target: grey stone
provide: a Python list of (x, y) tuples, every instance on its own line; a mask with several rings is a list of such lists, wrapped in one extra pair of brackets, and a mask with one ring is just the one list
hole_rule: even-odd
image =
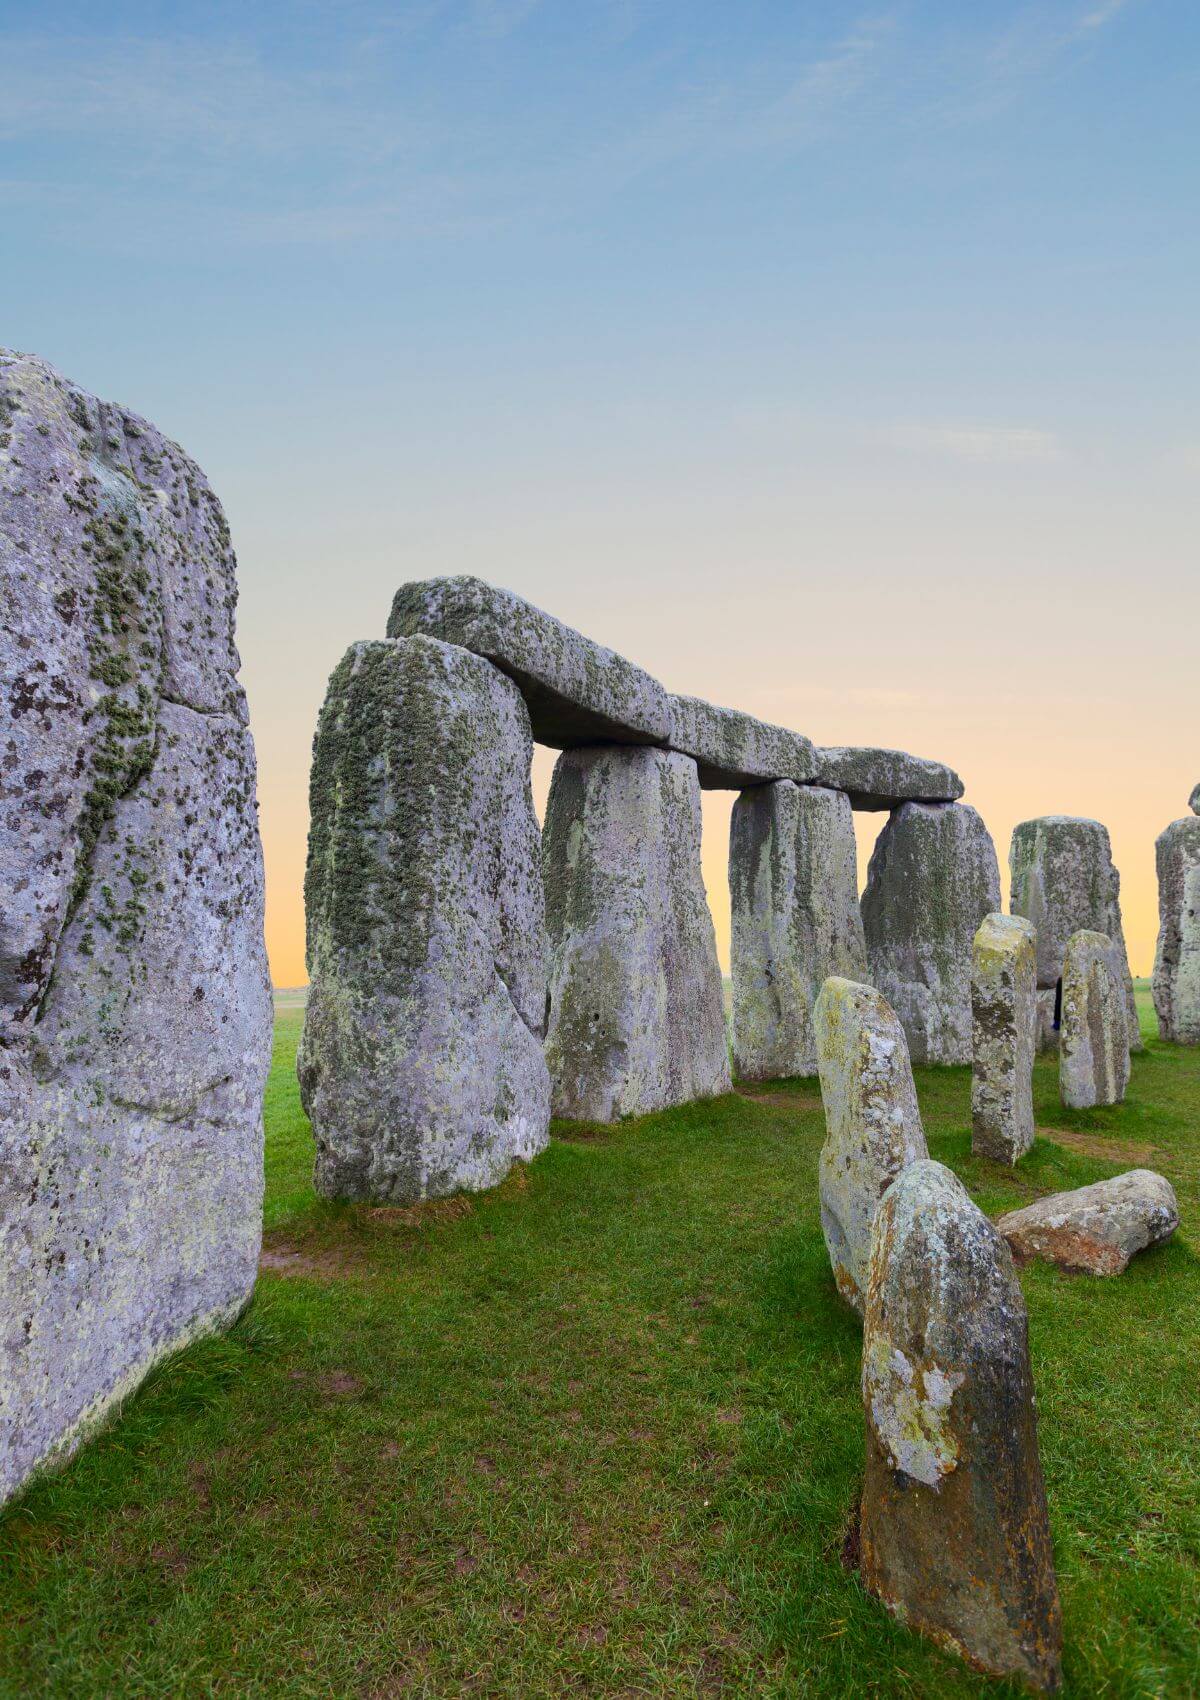
[(1122, 964), (1121, 972), (1128, 1008), (1131, 1049), (1143, 1049), (1123, 932), (1119, 897), (1120, 879), (1113, 863), (1109, 833), (1100, 822), (1083, 818), (1051, 815), (1028, 820), (1015, 826), (1010, 848), (1011, 912), (1031, 920), (1037, 930), (1039, 986), (1053, 989), (1061, 976), (1069, 936), (1082, 929), (1104, 932), (1118, 948)]
[(1036, 933), (1030, 921), (995, 913), (985, 917), (974, 940), (972, 964), (973, 1051), (972, 1056), (972, 1152), (1002, 1163), (1014, 1164), (1035, 1142), (1032, 1083), (1039, 1017), (1036, 977)]
[(1060, 1093), (1064, 1104), (1075, 1109), (1115, 1104), (1123, 1100), (1130, 1073), (1127, 1009), (1121, 979), (1122, 957), (1115, 943), (1100, 931), (1080, 930), (1068, 939), (1063, 975), (1059, 1059)]
[(552, 1080), (555, 1115), (606, 1122), (729, 1091), (730, 1073), (715, 937), (700, 870), (700, 796), (695, 762), (679, 754), (621, 746), (595, 746), (564, 752), (556, 765), (546, 810), (542, 851), (549, 941), (549, 1010), (546, 1052)]
[(1198, 783), (1192, 791), (1189, 801), (1189, 806), (1193, 813), (1200, 815), (1200, 783)]
[(980, 815), (967, 805), (906, 803), (894, 812), (879, 836), (871, 859), (862, 908), (871, 979), (903, 1022), (913, 1060), (918, 1063), (963, 1064), (972, 1059), (971, 958), (974, 935), (986, 914), (1000, 907), (999, 873), (994, 847)]
[(822, 985), (831, 974), (861, 980), (866, 976), (866, 956), (858, 901), (854, 825), (848, 798), (843, 793), (783, 781), (743, 791), (731, 816), (729, 867), (732, 930), (731, 947), (734, 1066), (743, 1079), (770, 1079), (814, 1073), (817, 1061), (811, 1010)]
[(0, 351), (0, 677), (4, 774), (0, 784), (0, 1500), (12, 1494), (39, 1465), (68, 1452), (163, 1356), (237, 1316), (253, 1289), (261, 1234), (263, 1096), (273, 1015), (264, 946), (262, 866), (255, 807), (255, 764), (233, 635), (236, 565), (223, 512), (197, 465), (146, 420), (85, 393), (37, 358)]
[(1135, 1254), (1170, 1238), (1180, 1224), (1176, 1196), (1169, 1180), (1154, 1171), (1139, 1169), (1078, 1189), (1057, 1193), (1001, 1217), (996, 1225), (1019, 1261), (1036, 1257), (1074, 1272), (1105, 1276), (1122, 1274)]
[(880, 1198), (894, 1178), (909, 1164), (928, 1155), (903, 1029), (890, 1007), (874, 988), (833, 976), (825, 982), (815, 1005), (814, 1021), (822, 1097), (827, 1131), (818, 1166), (821, 1221), (835, 1281), (841, 1295), (861, 1314), (865, 1305), (872, 1225)]
[(532, 745), (528, 716), (517, 687), (486, 661), (458, 647), (419, 637), (353, 644), (331, 678), (314, 745), (309, 852), (305, 893), (310, 988), (298, 1065), (301, 1095), (316, 1137), (316, 1188), (326, 1196), (398, 1204), (488, 1187), (544, 1148), (548, 1138), (549, 1082), (541, 1047), (545, 1009), (544, 912), (529, 774)]
[(821, 747), (816, 750), (816, 782), (848, 793), (855, 810), (890, 811), (905, 801), (952, 802), (962, 797), (964, 786), (957, 773), (941, 763), (913, 756), (901, 751), (869, 747)]
[(985, 1672), (1053, 1691), (1061, 1682), (1062, 1626), (1039, 1448), (1025, 1304), (1006, 1243), (949, 1170), (930, 1160), (907, 1166), (885, 1195), (875, 1219), (864, 1329), (862, 1382), (867, 1438), (861, 1525), (862, 1580), (901, 1621)]
[(1200, 820), (1191, 815), (1168, 825), (1156, 842), (1160, 921), (1152, 983), (1160, 1036), (1169, 1042), (1200, 1044)]
[(670, 698), (672, 726), (670, 747), (696, 760), (701, 788), (737, 789), (782, 779), (805, 782), (814, 776), (816, 765), (812, 741), (798, 733), (761, 721), (738, 710), (717, 707), (699, 698), (675, 695)]
[(1059, 1041), (1058, 1015), (1059, 991), (1057, 987), (1043, 988), (1039, 987), (1037, 991), (1037, 1015), (1035, 1045), (1038, 1053), (1057, 1052)]
[(396, 592), (387, 629), (390, 639), (423, 634), (467, 649), (489, 660), (516, 681), (526, 699), (534, 738), (557, 749), (604, 741), (666, 746), (672, 729), (668, 694), (654, 678), (610, 649), (596, 643), (512, 593), (471, 577), (448, 577), (407, 583)]

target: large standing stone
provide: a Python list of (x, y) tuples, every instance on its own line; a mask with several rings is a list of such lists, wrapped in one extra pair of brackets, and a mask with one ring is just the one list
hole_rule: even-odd
[(1130, 1073), (1127, 1008), (1121, 978), (1122, 957), (1113, 942), (1103, 933), (1083, 929), (1069, 938), (1063, 970), (1062, 1009), (1059, 1054), (1060, 1093), (1064, 1104), (1075, 1109), (1115, 1104), (1123, 1100)]
[(855, 809), (869, 811), (890, 811), (905, 801), (954, 802), (963, 795), (963, 782), (954, 770), (941, 763), (894, 750), (869, 747), (820, 747), (815, 752), (815, 782), (847, 792)]
[(972, 964), (973, 1065), (972, 1084), (972, 1149), (977, 1154), (1012, 1165), (1033, 1146), (1035, 1135), (1032, 1094), (1032, 1080), (1037, 1034), (1036, 936), (1031, 922), (997, 913), (987, 916), (975, 936)]
[(1154, 1171), (1140, 1169), (1071, 1191), (1053, 1194), (1001, 1217), (996, 1225), (1018, 1259), (1040, 1258), (1073, 1272), (1107, 1276), (1123, 1273), (1134, 1254), (1167, 1240), (1179, 1226), (1178, 1204), (1171, 1183)]
[(546, 808), (543, 854), (549, 942), (549, 1012), (546, 1048), (557, 1116), (608, 1121), (726, 1092), (731, 1083), (715, 937), (700, 870), (700, 798), (695, 763), (682, 755), (625, 746), (595, 746), (565, 752), (557, 763)]
[(731, 816), (729, 867), (732, 930), (733, 1042), (735, 1072), (747, 1080), (813, 1074), (817, 1061), (811, 1010), (824, 981), (833, 974), (861, 980), (866, 974), (866, 957), (858, 899), (853, 817), (846, 794), (782, 781), (742, 792)]
[(1170, 824), (1156, 841), (1160, 925), (1153, 974), (1153, 994), (1161, 1038), (1175, 1043), (1200, 1044), (1200, 821), (1193, 814)]
[(827, 1131), (820, 1158), (819, 1185), (822, 1227), (838, 1291), (861, 1315), (865, 1303), (872, 1225), (880, 1198), (897, 1174), (914, 1161), (928, 1154), (903, 1028), (881, 995), (871, 987), (833, 976), (826, 981), (815, 1005), (814, 1022), (821, 1088)]
[(1025, 1306), (1007, 1245), (951, 1172), (938, 1163), (923, 1160), (906, 1168), (884, 1196), (875, 1220), (864, 1330), (862, 1382), (868, 1438), (861, 1524), (862, 1580), (900, 1620), (992, 1675), (1014, 1677), (1042, 1690), (1056, 1689), (1060, 1681), (1061, 1619), (1038, 1442)]
[(803, 735), (757, 719), (741, 711), (716, 706), (698, 698), (674, 695), (669, 699), (672, 723), (671, 747), (696, 760), (702, 789), (739, 789), (781, 779), (803, 782), (811, 779), (816, 769), (812, 741)]
[(255, 806), (255, 763), (233, 634), (236, 564), (221, 507), (197, 465), (147, 421), (81, 391), (39, 359), (0, 351), (0, 658), (3, 765), (0, 795), (0, 1499), (7, 1498), (42, 1461), (63, 1454), (166, 1353), (235, 1317), (252, 1292), (261, 1235), (262, 1095), (270, 1050), (272, 1010), (263, 939), (263, 879)]
[(310, 990), (298, 1067), (302, 1099), (317, 1141), (316, 1186), (325, 1196), (399, 1204), (494, 1185), (518, 1159), (530, 1159), (548, 1139), (549, 1083), (541, 1046), (545, 1008), (544, 913), (529, 775), (532, 744), (528, 716), (517, 688), (491, 664), (455, 646), (420, 637), (353, 644), (331, 678), (315, 741), (311, 783), (311, 827), (305, 889)]
[(871, 979), (903, 1022), (914, 1062), (960, 1065), (972, 1059), (971, 958), (974, 936), (984, 916), (1000, 907), (999, 873), (994, 847), (980, 815), (967, 805), (906, 803), (893, 813), (878, 838), (871, 860), (862, 908)]
[(1119, 951), (1121, 980), (1128, 1005), (1130, 1049), (1141, 1050), (1142, 1044), (1122, 925), (1119, 897), (1120, 879), (1113, 863), (1109, 835), (1101, 822), (1077, 817), (1043, 816), (1017, 824), (1010, 845), (1011, 912), (1031, 920), (1037, 931), (1039, 986), (1053, 991), (1061, 978), (1068, 940), (1077, 930), (1093, 930), (1107, 934)]

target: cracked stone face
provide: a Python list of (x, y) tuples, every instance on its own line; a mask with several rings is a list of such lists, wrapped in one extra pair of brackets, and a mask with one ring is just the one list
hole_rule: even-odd
[(975, 937), (972, 956), (972, 1151), (995, 1161), (1013, 1164), (1034, 1145), (1035, 1131), (1032, 1092), (1033, 1069), (1041, 1014), (1036, 983), (1036, 935), (1031, 922), (998, 913), (987, 916)]
[(316, 1186), (325, 1196), (399, 1204), (497, 1185), (517, 1159), (530, 1159), (548, 1143), (549, 1081), (541, 1045), (545, 1012), (545, 931), (537, 826), (530, 789), (531, 731), (518, 687), (488, 662), (449, 643), (417, 637), (354, 644), (332, 676), (317, 730), (311, 780), (311, 826), (305, 892), (310, 989), (298, 1066), (302, 1098), (317, 1140)]
[(1072, 1108), (1088, 1108), (1122, 1102), (1130, 1075), (1127, 1003), (1122, 982), (1123, 953), (1106, 934), (1084, 929), (1069, 938), (1064, 964), (1059, 1055), (1060, 1093), (1064, 1104)]
[(1165, 1040), (1186, 1044), (1200, 1044), (1200, 819), (1190, 815), (1169, 825), (1156, 841), (1160, 921), (1152, 983), (1160, 1036)]
[(223, 512), (198, 467), (144, 419), (92, 397), (34, 358), (0, 351), (0, 582), (3, 586), (0, 828), (0, 1499), (44, 1459), (69, 1448), (161, 1355), (234, 1316), (252, 1291), (259, 1243), (262, 1184), (261, 1102), (272, 1036), (253, 754), (234, 641), (235, 561)]

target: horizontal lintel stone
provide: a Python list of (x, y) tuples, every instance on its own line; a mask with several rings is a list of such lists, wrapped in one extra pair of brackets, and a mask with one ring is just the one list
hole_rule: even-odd
[(812, 740), (797, 732), (759, 720), (738, 710), (716, 706), (696, 697), (673, 695), (670, 699), (672, 718), (671, 748), (696, 760), (702, 789), (741, 789), (785, 779), (800, 783), (812, 780), (817, 770)]
[(963, 795), (964, 785), (958, 774), (944, 764), (895, 750), (872, 747), (818, 747), (815, 752), (817, 766), (816, 783), (849, 793), (853, 809), (867, 811), (889, 811), (904, 801), (933, 802), (954, 802)]

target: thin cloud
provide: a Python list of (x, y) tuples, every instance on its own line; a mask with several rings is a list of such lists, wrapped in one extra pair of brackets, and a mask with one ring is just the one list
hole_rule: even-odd
[(886, 428), (878, 434), (880, 440), (891, 446), (911, 452), (940, 455), (964, 462), (995, 465), (1016, 464), (1050, 464), (1064, 459), (1061, 442), (1055, 433), (1035, 427), (1004, 427), (969, 424), (924, 424), (902, 423)]

